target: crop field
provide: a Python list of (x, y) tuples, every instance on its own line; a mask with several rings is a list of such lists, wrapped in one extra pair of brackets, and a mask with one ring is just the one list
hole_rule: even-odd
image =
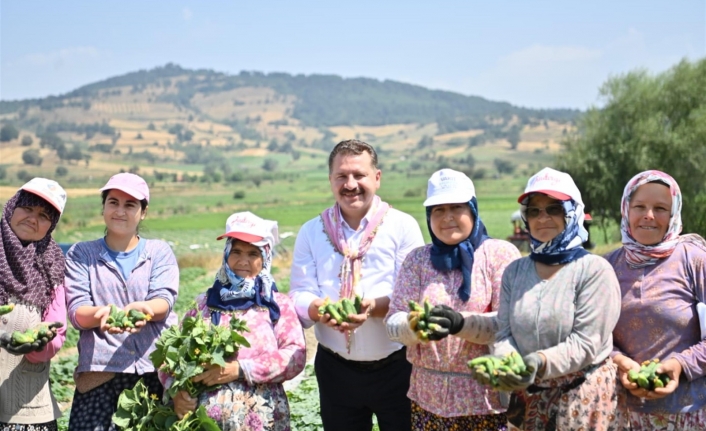
[[(235, 211), (250, 211), (264, 218), (278, 220), (281, 234), (288, 233), (279, 248), (279, 252), (287, 253), (292, 250), (297, 232), (303, 223), (314, 217), (333, 202), (326, 171), (312, 166), (311, 171), (292, 173), (292, 179), (264, 180), (257, 186), (247, 181), (229, 184), (188, 184), (158, 183), (152, 186), (152, 197), (147, 217), (141, 227), (141, 234), (148, 238), (158, 238), (169, 242), (177, 256), (204, 253), (219, 253), (223, 244), (214, 239), (222, 233), (226, 218)], [(505, 238), (512, 233), (511, 214), (519, 208), (516, 199), (524, 187), (524, 178), (509, 178), (479, 180), (475, 182), (479, 205), (480, 216), (492, 237)], [(100, 198), (97, 185), (93, 195), (90, 188), (69, 189), (69, 199), (66, 211), (55, 233), (58, 242), (74, 242), (95, 239), (103, 234), (104, 224), (101, 214)], [(426, 176), (419, 175), (413, 176), (397, 172), (383, 174), (380, 196), (395, 208), (410, 214), (418, 221), (425, 239), (429, 241), (423, 202), (426, 191)], [(594, 228), (591, 239), (599, 245), (605, 243), (603, 233)], [(617, 227), (609, 230), (609, 243), (616, 241)], [(4, 193), (10, 192), (10, 188), (2, 188), (0, 198), (5, 198)], [(242, 192), (244, 196), (234, 200), (235, 192)]]

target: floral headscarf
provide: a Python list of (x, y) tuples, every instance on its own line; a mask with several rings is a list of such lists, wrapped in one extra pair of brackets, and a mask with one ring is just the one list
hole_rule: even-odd
[(521, 215), (527, 229), (530, 233), (530, 244), (531, 252), (530, 257), (532, 260), (551, 265), (555, 265), (568, 263), (581, 257), (589, 253), (583, 248), (583, 243), (587, 240), (588, 234), (583, 226), (584, 216), (584, 204), (571, 199), (559, 202), (563, 206), (565, 215), (564, 217), (565, 227), (561, 233), (551, 240), (546, 242), (541, 242), (533, 237), (527, 221), (527, 206), (532, 195), (529, 195), (521, 204)]
[[(63, 254), (51, 235), (57, 224), (60, 216), (59, 212), (44, 199), (34, 194), (20, 189), (5, 205), (0, 222), (0, 305), (7, 304), (11, 299), (27, 305), (35, 307), (42, 312), (46, 310), (53, 298), (55, 287), (63, 283), (65, 262)], [(43, 207), (51, 219), (51, 225), (44, 238), (38, 241), (26, 243), (20, 240), (11, 228), (10, 221), (17, 207), (38, 206)]]
[[(675, 179), (666, 173), (656, 170), (647, 170), (636, 175), (625, 185), (621, 203), (621, 229), (622, 241), (625, 252), (626, 260), (631, 267), (638, 268), (654, 265), (658, 260), (670, 256), (680, 242), (692, 242), (704, 246), (706, 242), (700, 236), (692, 234), (680, 236), (682, 229), (681, 211), (682, 207), (682, 197), (680, 189)], [(630, 198), (640, 186), (653, 182), (659, 182), (669, 187), (672, 200), (672, 205), (669, 224), (666, 232), (661, 242), (654, 245), (644, 245), (635, 240), (632, 234), (629, 223), (629, 208)]]
[[(262, 270), (255, 278), (243, 278), (234, 273), (227, 264), (234, 242), (239, 240), (228, 238), (224, 249), (222, 266), (216, 275), (216, 279), (213, 286), (208, 291), (207, 306), (227, 311), (245, 310), (255, 305), (268, 308), (270, 313), (270, 318), (273, 323), (279, 320), (280, 310), (274, 298), (274, 292), (277, 292), (276, 284), (270, 272), (272, 261), (272, 251), (270, 245), (257, 246), (261, 253), (263, 261)], [(218, 325), (220, 319), (220, 313), (212, 313), (212, 321)]]

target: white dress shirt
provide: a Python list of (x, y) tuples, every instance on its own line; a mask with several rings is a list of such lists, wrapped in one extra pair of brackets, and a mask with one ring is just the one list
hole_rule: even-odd
[[(324, 230), (322, 219), (318, 216), (302, 225), (295, 243), (289, 294), (295, 304), (296, 311), (304, 327), (311, 327), (315, 322), (309, 318), (308, 310), (312, 301), (328, 296), (332, 302), (338, 301), (341, 284), (339, 277), (343, 256), (335, 250)], [(391, 296), (397, 275), (407, 254), (424, 243), (419, 225), (413, 217), (391, 207), (387, 212), (370, 247), (363, 258), (360, 280), (355, 292), (365, 299)], [(347, 359), (359, 361), (379, 360), (402, 348), (402, 344), (389, 340), (382, 318), (372, 317), (351, 333), (350, 352), (348, 352), (345, 334), (323, 324), (316, 324), (315, 333), (318, 342)], [(363, 219), (358, 229), (354, 230), (343, 221), (343, 230), (348, 243), (357, 249), (366, 225), (372, 215), (368, 213)]]

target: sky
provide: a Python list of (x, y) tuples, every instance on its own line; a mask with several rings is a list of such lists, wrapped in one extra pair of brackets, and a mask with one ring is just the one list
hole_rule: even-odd
[(694, 61), (706, 57), (706, 0), (545, 1), (455, 0), (433, 2), (412, 0), (302, 1), (70, 1), (44, 1), (0, 0), (0, 100), (35, 98), (65, 93), (87, 84), (141, 69), (148, 69), (172, 62), (188, 68), (204, 68), (237, 75), (241, 70), (301, 74), (324, 74), (394, 80), (535, 108), (586, 108), (600, 104), (599, 88), (608, 79), (640, 68), (659, 74), (684, 59)]

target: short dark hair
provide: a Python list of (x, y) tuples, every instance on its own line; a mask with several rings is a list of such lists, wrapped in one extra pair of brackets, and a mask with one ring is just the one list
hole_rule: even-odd
[(371, 164), (374, 169), (378, 169), (378, 160), (376, 150), (369, 144), (359, 140), (352, 139), (350, 140), (345, 140), (340, 142), (334, 147), (329, 156), (329, 172), (332, 173), (333, 163), (336, 156), (340, 154), (343, 155), (360, 155), (366, 152), (371, 155)]

